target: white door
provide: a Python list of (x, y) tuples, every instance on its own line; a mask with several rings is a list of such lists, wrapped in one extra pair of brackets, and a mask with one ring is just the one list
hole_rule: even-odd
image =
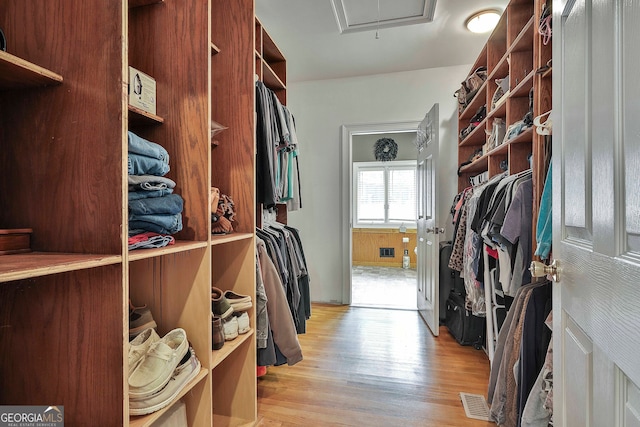
[(438, 273), (439, 263), (439, 229), (436, 220), (436, 169), (438, 153), (438, 135), (439, 125), (438, 104), (434, 104), (419, 127), (418, 136), (420, 150), (418, 154), (417, 167), (417, 216), (417, 276), (418, 280), (417, 299), (418, 311), (424, 319), (434, 336), (439, 336), (439, 277)]
[(579, 427), (640, 426), (640, 82), (640, 2), (636, 0), (557, 0), (553, 4), (553, 256), (559, 264), (559, 282), (553, 284), (554, 350), (554, 425)]

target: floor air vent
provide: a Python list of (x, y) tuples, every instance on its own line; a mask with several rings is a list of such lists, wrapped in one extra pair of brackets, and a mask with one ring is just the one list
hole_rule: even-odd
[(395, 257), (395, 248), (381, 248), (383, 247), (379, 248), (380, 254), (379, 256), (383, 258), (386, 257), (392, 258)]
[(468, 393), (460, 392), (460, 397), (467, 417), (469, 418), (486, 421), (489, 421), (489, 409), (485, 400), (484, 396), (476, 394), (472, 394)]

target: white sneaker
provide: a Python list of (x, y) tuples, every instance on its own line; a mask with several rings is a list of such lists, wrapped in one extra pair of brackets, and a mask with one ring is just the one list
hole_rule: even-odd
[(247, 312), (243, 312), (237, 316), (233, 316), (237, 318), (238, 326), (238, 333), (240, 334), (244, 334), (250, 331), (250, 324), (249, 317)]
[(195, 378), (200, 371), (201, 365), (192, 348), (189, 348), (189, 352), (177, 367), (171, 376), (169, 382), (158, 392), (146, 398), (136, 399), (138, 398), (130, 398), (129, 402), (130, 410), (130, 414), (135, 416), (149, 414), (157, 411), (169, 405), (176, 397), (188, 382)]
[(141, 333), (129, 343), (128, 355), (129, 371), (129, 376), (137, 366), (147, 352), (149, 348), (152, 344), (161, 339), (153, 328), (148, 328)]
[(227, 341), (235, 339), (238, 335), (238, 331), (239, 327), (237, 318), (234, 316), (230, 316), (229, 318), (223, 321), (223, 329), (226, 342)]
[(144, 357), (129, 377), (129, 397), (141, 398), (150, 396), (163, 388), (170, 379), (174, 370), (188, 350), (188, 343), (186, 332), (180, 327), (169, 332), (162, 338), (151, 345)]

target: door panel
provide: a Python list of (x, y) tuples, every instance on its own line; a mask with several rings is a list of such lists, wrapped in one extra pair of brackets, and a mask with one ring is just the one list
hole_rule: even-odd
[(560, 267), (560, 281), (554, 285), (553, 302), (554, 324), (554, 419), (560, 426), (638, 426), (640, 405), (637, 386), (640, 382), (638, 351), (640, 347), (640, 285), (640, 190), (640, 106), (637, 101), (640, 89), (635, 82), (640, 61), (637, 48), (640, 43), (640, 2), (605, 0), (559, 0), (554, 2), (553, 51), (553, 255)]
[(438, 134), (439, 125), (438, 104), (434, 104), (421, 123), (418, 130), (419, 145), (420, 149), (417, 162), (418, 191), (417, 250), (417, 273), (418, 279), (417, 302), (418, 311), (424, 319), (434, 336), (439, 336), (439, 236), (436, 215), (436, 169), (439, 143)]
[(566, 105), (562, 111), (562, 119), (566, 129), (570, 130), (566, 135), (565, 174), (564, 179), (571, 183), (572, 191), (565, 193), (565, 223), (568, 235), (585, 240), (589, 240), (588, 208), (589, 162), (587, 161), (590, 143), (588, 131), (588, 92), (587, 87), (589, 80), (587, 45), (589, 38), (589, 29), (585, 2), (577, 0), (567, 15), (564, 31), (566, 35), (565, 46), (571, 46), (563, 63), (565, 67), (565, 75), (572, 76), (566, 80), (566, 91), (573, 96), (566, 98)]
[(628, 378), (621, 373), (622, 393), (620, 393), (620, 400), (621, 404), (619, 410), (622, 415), (620, 425), (627, 427), (640, 427), (640, 389), (633, 384)]
[(584, 411), (578, 411), (567, 418), (564, 424), (568, 427), (587, 427), (592, 425), (590, 417), (593, 401), (591, 392), (593, 381), (593, 345), (589, 339), (576, 324), (567, 316), (565, 318), (567, 322), (564, 331), (564, 348), (563, 357), (566, 368), (565, 377), (572, 379), (564, 389), (564, 397), (567, 407), (580, 408), (590, 408)]

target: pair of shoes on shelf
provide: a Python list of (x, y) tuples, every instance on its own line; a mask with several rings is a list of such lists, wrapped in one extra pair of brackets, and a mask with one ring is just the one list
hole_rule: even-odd
[(222, 348), (224, 344), (225, 340), (224, 329), (223, 330), (222, 320), (219, 316), (212, 314), (212, 350), (218, 350)]
[(227, 319), (234, 312), (233, 308), (227, 299), (222, 291), (218, 288), (212, 286), (211, 291), (211, 298), (212, 304), (211, 308), (213, 316), (219, 316), (223, 320)]
[[(140, 336), (140, 342), (134, 340), (134, 345), (130, 345), (129, 354), (129, 363), (133, 368), (129, 373), (128, 379), (130, 399), (142, 400), (149, 398), (163, 389), (172, 378), (174, 371), (181, 361), (189, 352), (189, 346), (185, 330), (181, 328), (176, 328), (160, 339), (152, 328), (150, 332), (144, 331)], [(140, 356), (145, 347), (146, 351)]]
[(184, 387), (199, 373), (201, 366), (200, 362), (196, 356), (193, 348), (189, 347), (188, 351), (182, 358), (172, 373), (166, 385), (157, 392), (149, 396), (140, 398), (130, 397), (129, 402), (130, 410), (130, 414), (136, 416), (149, 414), (157, 411), (167, 406), (173, 402)]
[(150, 309), (145, 306), (139, 307), (134, 306), (130, 300), (129, 317), (129, 339), (132, 340), (139, 334), (149, 328), (155, 329), (157, 325), (152, 316)]
[(238, 337), (239, 334), (244, 334), (250, 331), (250, 326), (249, 317), (247, 312), (241, 312), (239, 313), (234, 313), (234, 315), (227, 319), (222, 322), (223, 329), (225, 340), (228, 341), (232, 340)]
[(252, 301), (250, 296), (238, 294), (232, 291), (228, 290), (223, 294), (233, 309), (234, 313), (245, 311), (252, 307)]

